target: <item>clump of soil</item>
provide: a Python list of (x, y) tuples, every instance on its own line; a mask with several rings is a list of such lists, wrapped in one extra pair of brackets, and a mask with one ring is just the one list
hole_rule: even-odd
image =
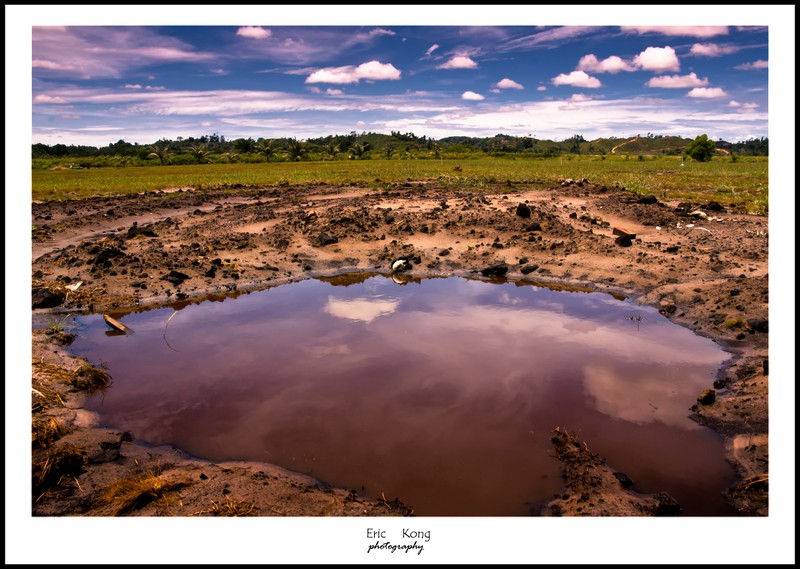
[[(121, 197), (33, 203), (32, 312), (42, 331), (54, 315), (78, 311), (121, 313), (140, 306), (200, 302), (214, 295), (258, 289), (312, 277), (342, 278), (343, 273), (389, 274), (399, 259), (409, 264), (397, 279), (456, 276), (529, 281), (622, 295), (655, 307), (669, 319), (715, 341), (732, 355), (701, 401), (686, 401), (688, 415), (725, 435), (727, 454), (743, 480), (729, 492), (730, 501), (740, 512), (766, 516), (768, 416), (768, 219), (704, 203), (664, 202), (650, 195), (645, 199), (618, 188), (571, 180), (546, 191), (517, 182), (482, 189), (454, 188), (431, 181), (410, 181), (377, 191), (371, 188), (318, 186), (160, 191)], [(94, 425), (75, 397), (76, 389), (105, 388), (110, 379), (96, 372), (75, 375), (82, 364), (57, 345), (70, 343), (57, 334), (34, 333), (33, 419), (55, 417), (71, 430), (47, 446), (49, 453), (70, 443), (87, 459), (81, 464), (75, 453), (53, 471), (33, 473), (60, 490), (33, 496), (35, 515), (226, 515), (408, 515), (412, 507), (376, 495), (370, 499), (265, 465), (215, 464), (194, 460), (173, 449), (155, 449)], [(667, 496), (635, 496), (600, 458), (575, 446), (566, 433), (556, 434), (554, 446), (565, 468), (567, 486), (562, 497), (548, 505), (550, 515), (650, 515), (674, 513)], [(164, 486), (120, 510), (98, 498), (115, 482), (157, 472)], [(578, 463), (594, 474), (576, 476)]]

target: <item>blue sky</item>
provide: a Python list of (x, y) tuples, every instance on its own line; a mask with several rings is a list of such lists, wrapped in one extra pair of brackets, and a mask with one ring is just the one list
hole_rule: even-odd
[[(392, 17), (371, 17), (376, 23), (301, 25), (264, 9), (237, 16), (238, 25), (125, 25), (124, 17), (110, 25), (48, 25), (32, 28), (32, 142), (101, 145), (123, 140), (140, 143), (217, 133), (229, 138), (294, 136), (304, 138), (358, 131), (403, 131), (438, 138), (454, 135), (491, 136), (498, 133), (560, 140), (579, 133), (586, 138), (623, 137), (649, 133), (692, 137), (706, 132), (712, 138), (733, 141), (768, 135), (770, 36), (768, 26), (751, 17), (752, 25), (693, 23), (691, 10), (681, 6), (683, 25), (656, 25), (659, 10), (641, 9), (638, 25), (550, 25), (531, 7), (521, 7), (519, 17), (507, 17), (503, 19), (520, 25), (497, 25), (488, 16), (486, 25), (425, 23), (392, 25)], [(166, 12), (163, 24), (175, 23)]]

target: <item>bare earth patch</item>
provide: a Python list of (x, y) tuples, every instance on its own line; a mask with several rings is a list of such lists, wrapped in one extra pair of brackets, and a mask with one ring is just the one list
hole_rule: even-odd
[[(32, 290), (34, 326), (33, 343), (33, 515), (258, 516), (366, 516), (414, 514), (412, 509), (393, 497), (361, 496), (268, 464), (200, 462), (172, 448), (155, 448), (122, 433), (98, 427), (80, 405), (87, 389), (106, 389), (84, 362), (69, 355), (65, 333), (48, 324), (60, 313), (91, 310), (112, 316), (130, 307), (199, 302), (215, 294), (261, 289), (311, 277), (356, 272), (390, 274), (392, 263), (402, 257), (413, 263), (406, 277), (499, 275), (510, 280), (528, 280), (621, 294), (657, 308), (671, 320), (719, 343), (732, 357), (707, 392), (686, 403), (687, 414), (725, 436), (727, 455), (742, 479), (728, 491), (731, 503), (743, 514), (765, 516), (768, 512), (768, 218), (725, 211), (713, 203), (667, 203), (583, 180), (542, 191), (508, 183), (483, 191), (437, 187), (435, 181), (405, 183), (380, 190), (323, 186), (196, 191), (185, 189), (131, 196), (33, 204)], [(590, 450), (593, 441), (580, 441), (568, 432), (553, 431), (554, 453), (564, 464), (565, 489), (540, 511), (544, 515), (675, 515), (681, 508), (665, 495), (640, 496), (630, 491), (623, 477)]]

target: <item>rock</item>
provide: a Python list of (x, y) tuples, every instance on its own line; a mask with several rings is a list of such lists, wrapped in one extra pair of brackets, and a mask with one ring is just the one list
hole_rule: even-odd
[(679, 250), (679, 246), (675, 245), (676, 246), (672, 246), (666, 247), (665, 252), (674, 254), (678, 252)]
[(162, 278), (165, 280), (176, 286), (177, 286), (183, 283), (183, 281), (187, 280), (191, 277), (184, 273), (175, 270), (171, 270), (169, 274)]
[(96, 256), (94, 260), (95, 267), (96, 266), (108, 268), (112, 266), (111, 259), (124, 256), (124, 253), (116, 247), (111, 246), (101, 250)]
[(66, 293), (62, 291), (52, 291), (46, 288), (37, 288), (32, 290), (32, 308), (52, 308), (61, 305), (64, 301), (66, 297)]
[(614, 472), (613, 474), (619, 481), (623, 488), (629, 488), (633, 485), (633, 481), (625, 474), (621, 472)]
[(638, 199), (638, 203), (645, 204), (654, 204), (658, 203), (658, 199), (653, 195), (649, 195), (645, 196), (642, 196), (642, 197)]
[(768, 320), (764, 319), (748, 319), (747, 324), (749, 328), (757, 332), (768, 333)]
[(516, 209), (516, 215), (525, 218), (530, 218), (531, 214), (531, 210), (529, 206), (523, 203), (519, 203)]
[(768, 358), (765, 358), (763, 361), (762, 365), (763, 371), (763, 375), (768, 375)]
[(535, 264), (530, 264), (532, 265), (526, 265), (520, 269), (521, 273), (524, 274), (529, 274), (535, 271), (539, 268), (539, 265)]
[(658, 492), (655, 496), (656, 503), (653, 512), (655, 516), (676, 516), (680, 514), (681, 508), (678, 502), (666, 492)]
[(722, 205), (715, 201), (709, 201), (709, 202), (705, 208), (711, 211), (721, 212), (725, 212), (727, 210)]
[(714, 403), (716, 398), (716, 394), (715, 390), (711, 389), (707, 389), (700, 393), (700, 394), (697, 398), (697, 400), (700, 404), (707, 405)]
[(393, 262), (392, 267), (392, 272), (398, 272), (407, 271), (411, 269), (412, 265), (407, 258), (402, 258)]
[(318, 238), (319, 245), (322, 246), (338, 243), (339, 239), (334, 236), (331, 236), (325, 233), (321, 233)]
[(447, 249), (442, 249), (437, 255), (441, 257), (446, 256), (450, 254), (450, 251)]
[(542, 231), (542, 228), (540, 222), (534, 222), (530, 224), (525, 228), (525, 231), (530, 232), (537, 232)]
[(493, 265), (485, 268), (480, 271), (485, 276), (504, 276), (508, 271), (508, 266), (503, 263), (501, 264)]
[(130, 227), (127, 233), (126, 237), (129, 239), (139, 236), (153, 237), (157, 237), (157, 235), (153, 229), (149, 227), (139, 227), (138, 225)]
[(632, 245), (632, 238), (628, 236), (622, 235), (618, 237), (617, 237), (615, 241), (616, 244), (623, 247), (628, 247)]

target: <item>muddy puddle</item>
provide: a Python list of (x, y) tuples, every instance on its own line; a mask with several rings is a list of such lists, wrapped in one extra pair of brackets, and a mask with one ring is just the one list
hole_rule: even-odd
[(352, 489), (368, 497), (399, 498), (421, 516), (528, 516), (561, 489), (563, 480), (549, 439), (556, 426), (573, 431), (614, 468), (631, 478), (639, 492), (667, 491), (680, 502), (685, 515), (732, 515), (721, 494), (736, 478), (723, 456), (722, 438), (689, 419), (691, 403), (712, 383), (717, 369), (729, 357), (716, 344), (668, 321), (654, 309), (604, 294), (555, 290), (533, 284), (449, 278), (405, 280), (379, 275), (349, 275), (304, 281), (229, 298), (114, 316), (134, 332), (126, 336), (112, 330), (98, 314), (75, 317), (77, 337), (71, 350), (110, 370), (113, 386), (87, 403), (102, 424), (131, 432), (138, 440), (171, 445), (204, 459), (265, 461), (313, 476), (333, 486)]

